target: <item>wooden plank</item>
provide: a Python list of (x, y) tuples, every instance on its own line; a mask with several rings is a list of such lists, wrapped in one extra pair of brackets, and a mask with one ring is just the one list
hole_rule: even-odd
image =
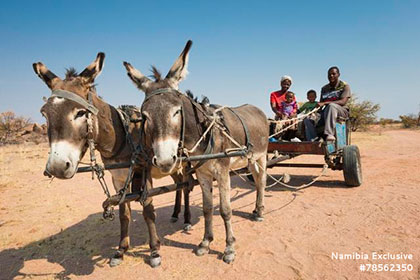
[(268, 147), (268, 152), (270, 153), (276, 151), (277, 151), (282, 154), (309, 154), (324, 155), (325, 153), (325, 148), (323, 144), (324, 143), (316, 142), (269, 142)]

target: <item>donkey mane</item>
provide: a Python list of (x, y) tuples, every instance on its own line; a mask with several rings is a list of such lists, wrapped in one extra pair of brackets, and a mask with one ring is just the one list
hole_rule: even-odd
[(71, 68), (66, 68), (65, 79), (68, 80), (73, 79), (71, 78), (76, 78), (78, 76), (78, 72), (77, 71), (74, 67), (69, 67)]
[[(77, 71), (74, 67), (68, 67), (70, 68), (66, 68), (65, 79), (66, 80), (68, 81), (73, 79), (79, 77), (79, 73)], [(94, 93), (101, 99), (103, 100), (102, 96), (97, 95), (96, 92), (96, 88), (97, 84), (95, 83), (90, 85), (90, 90)]]
[(152, 73), (151, 78), (152, 76), (155, 80), (155, 82), (158, 82), (162, 80), (162, 76), (159, 70), (153, 65), (152, 64), (151, 69)]
[(198, 101), (198, 97), (194, 97), (194, 96), (191, 90), (186, 90), (186, 96), (193, 101), (204, 106), (208, 106), (211, 104), (209, 104), (210, 102), (208, 97), (204, 96), (202, 96), (202, 100), (200, 101)]

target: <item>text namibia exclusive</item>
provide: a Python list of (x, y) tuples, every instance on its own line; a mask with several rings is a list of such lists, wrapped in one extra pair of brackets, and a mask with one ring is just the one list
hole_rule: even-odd
[(368, 253), (360, 253), (356, 252), (350, 253), (344, 253), (332, 252), (331, 257), (334, 260), (388, 260), (412, 260), (414, 255), (410, 254), (406, 254), (401, 252), (399, 253), (384, 253), (372, 252), (370, 256), (370, 258)]

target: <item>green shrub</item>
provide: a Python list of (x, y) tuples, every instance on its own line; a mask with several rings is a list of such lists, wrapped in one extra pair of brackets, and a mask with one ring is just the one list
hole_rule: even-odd
[(352, 131), (356, 131), (359, 129), (365, 129), (369, 124), (373, 124), (376, 121), (377, 117), (376, 115), (380, 108), (380, 104), (375, 104), (371, 101), (363, 101), (359, 102), (357, 96), (353, 95), (348, 102), (348, 105), (350, 109), (350, 115), (351, 127)]
[(420, 113), (417, 117), (415, 114), (409, 114), (407, 115), (403, 115), (399, 116), (401, 120), (402, 124), (404, 128), (411, 128), (415, 127), (420, 126)]

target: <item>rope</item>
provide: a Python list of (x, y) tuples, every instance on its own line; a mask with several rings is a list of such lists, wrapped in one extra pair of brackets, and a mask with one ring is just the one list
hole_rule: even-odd
[(269, 121), (272, 123), (280, 124), (292, 122), (292, 124), (269, 136), (269, 138), (276, 136), (289, 129), (299, 123), (303, 121), (303, 119), (304, 119), (311, 114), (316, 112), (321, 108), (319, 107), (318, 107), (307, 113), (291, 119), (276, 121)]
[[(275, 182), (270, 185), (266, 186), (266, 189), (274, 186), (278, 184), (279, 184), (286, 188), (296, 191), (309, 187), (312, 185), (321, 178), (325, 174), (328, 167), (328, 165), (324, 164), (320, 175), (315, 178), (310, 182), (299, 186), (292, 186), (285, 183), (281, 181), (284, 177), (284, 175), (277, 179), (267, 172), (266, 174), (267, 176), (268, 177), (274, 181)], [(242, 177), (244, 176), (252, 175), (250, 174), (252, 173), (240, 174), (236, 171), (231, 169), (230, 171), (234, 173), (241, 179), (244, 181), (248, 181)], [(256, 163), (262, 170), (263, 168), (257, 161)]]
[(217, 109), (213, 112), (212, 120), (210, 124), (206, 130), (200, 138), (192, 148), (188, 150), (189, 149), (184, 148), (184, 152), (189, 153), (193, 153), (197, 148), (200, 144), (205, 138), (210, 131), (212, 127), (216, 124), (216, 115), (217, 113), (225, 108), (225, 106), (222, 107)]
[[(188, 152), (194, 152), (198, 145), (202, 142), (213, 126), (215, 126), (221, 130), (222, 134), (230, 140), (234, 144), (241, 149), (247, 148), (240, 144), (227, 133), (226, 133), (225, 129), (218, 124), (216, 124), (216, 115), (219, 111), (223, 110), (227, 106), (224, 106), (219, 108), (213, 112), (213, 118), (211, 123), (202, 136), (197, 142), (192, 149), (185, 151)], [(315, 178), (310, 182), (306, 184), (302, 184), (301, 186), (292, 186), (285, 183), (281, 182), (284, 176), (279, 179), (274, 178), (273, 176), (267, 173), (267, 176), (273, 180), (274, 180), (274, 183), (265, 187), (267, 188), (271, 187), (277, 184), (279, 184), (287, 188), (295, 191), (303, 189), (308, 187), (314, 184), (320, 177), (324, 175), (329, 165), (325, 164), (324, 165), (320, 175)], [(287, 120), (275, 121), (270, 121), (277, 123), (283, 123), (293, 121), (294, 123), (290, 125), (278, 132), (268, 137), (272, 137), (279, 134), (300, 122), (305, 118), (311, 114), (316, 112), (321, 108), (316, 108), (311, 111), (307, 113), (292, 119)], [(249, 173), (244, 175), (239, 173), (234, 170), (230, 170), (240, 177), (243, 181), (247, 181), (242, 177), (251, 174)], [(257, 162), (255, 163), (262, 169), (264, 168)]]
[(277, 179), (272, 176), (272, 175), (267, 173), (267, 176), (271, 178), (271, 179), (275, 181), (276, 182), (271, 185), (266, 187), (267, 188), (271, 187), (277, 184), (283, 185), (282, 186), (295, 191), (303, 189), (308, 187), (315, 183), (320, 177), (324, 175), (329, 165), (325, 164), (324, 165), (320, 175), (312, 180), (312, 181), (306, 184), (303, 184), (299, 186), (292, 186), (287, 184), (280, 181), (283, 178)]

